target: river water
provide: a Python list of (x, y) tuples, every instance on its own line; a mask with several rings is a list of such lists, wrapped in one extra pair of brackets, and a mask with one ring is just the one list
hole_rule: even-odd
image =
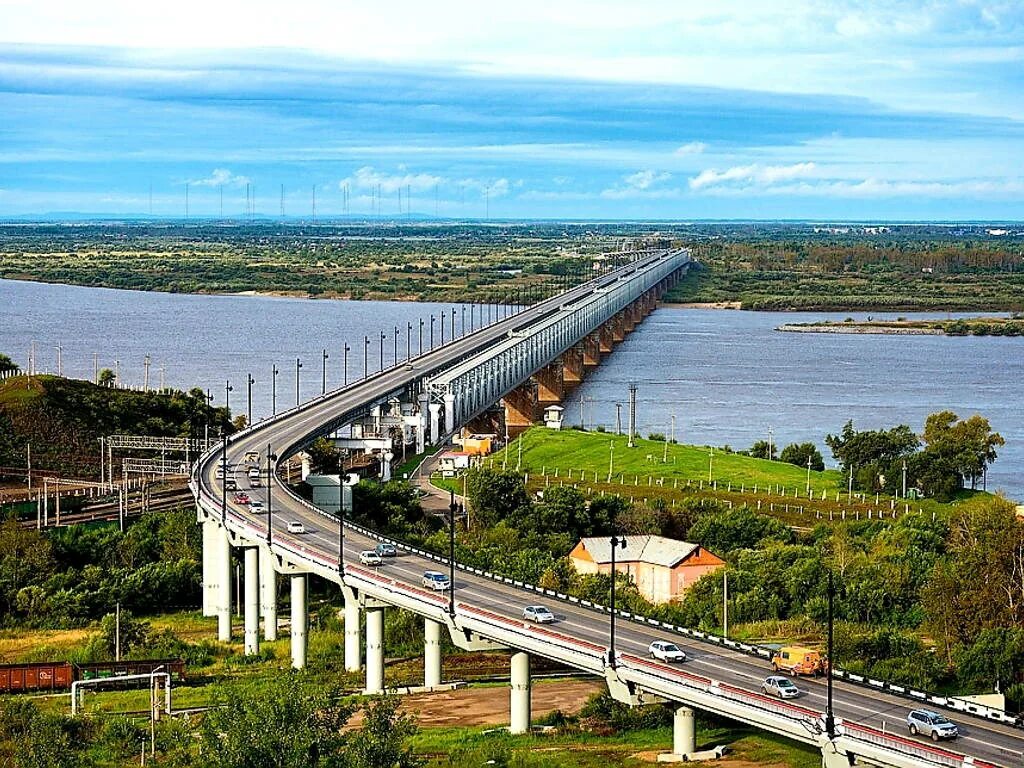
[[(813, 440), (830, 460), (822, 439), (826, 433), (839, 431), (849, 418), (859, 430), (908, 423), (919, 432), (928, 413), (950, 408), (962, 416), (983, 413), (1007, 441), (988, 476), (988, 487), (1024, 500), (1024, 338), (799, 334), (774, 331), (780, 323), (847, 317), (848, 313), (775, 313), (659, 308), (607, 359), (566, 402), (566, 421), (579, 424), (582, 397), (587, 422), (614, 429), (618, 402), (625, 425), (629, 382), (637, 383), (638, 431), (669, 433), (672, 413), (676, 416), (675, 438), (687, 442), (746, 448), (772, 431), (776, 445)], [(348, 359), (349, 380), (361, 376), (363, 337), (369, 335), (369, 368), (376, 371), (380, 350), (379, 333), (400, 326), (399, 357), (404, 359), (407, 322), (413, 324), (412, 351), (418, 348), (418, 320), (425, 319), (424, 343), (429, 346), (429, 317), (446, 311), (445, 336), (450, 336), (450, 304), (313, 300), (252, 296), (215, 296), (148, 293), (0, 280), (0, 349), (24, 366), (34, 340), (37, 370), (56, 370), (57, 345), (61, 346), (63, 374), (92, 379), (95, 354), (101, 368), (118, 366), (124, 384), (142, 385), (145, 355), (151, 357), (150, 384), (209, 389), (217, 404), (224, 403), (226, 381), (232, 383), (231, 406), (236, 413), (246, 412), (246, 372), (253, 375), (253, 415), (257, 419), (270, 413), (272, 366), (277, 365), (277, 410), (295, 403), (295, 360), (301, 358), (300, 397), (304, 400), (321, 392), (323, 347), (328, 347), (328, 388), (341, 383), (344, 343), (353, 348)], [(384, 348), (385, 364), (393, 359), (395, 342), (390, 334)]]

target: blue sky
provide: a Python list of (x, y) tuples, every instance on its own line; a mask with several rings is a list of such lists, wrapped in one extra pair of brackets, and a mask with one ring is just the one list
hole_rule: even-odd
[(182, 216), (187, 183), (192, 216), (219, 215), (222, 191), (225, 216), (244, 213), (246, 183), (254, 189), (257, 212), (278, 215), (282, 183), (288, 216), (309, 216), (314, 186), (320, 215), (342, 214), (346, 193), (352, 214), (370, 214), (378, 188), (382, 215), (397, 215), (399, 190), (411, 192), (413, 212), (478, 218), (603, 218), (1024, 219), (1024, 4), (1018, 0), (746, 1), (629, 3), (527, 0), (495, 8), (460, 2), (366, 4), (307, 0), (155, 4), (110, 0), (92, 3), (0, 0), (0, 216), (72, 211), (115, 214), (148, 212), (170, 216)]

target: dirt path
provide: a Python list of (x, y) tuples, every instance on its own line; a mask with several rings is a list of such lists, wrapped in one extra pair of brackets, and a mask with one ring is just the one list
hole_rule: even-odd
[[(419, 726), (423, 728), (459, 726), (507, 725), (509, 716), (509, 690), (507, 685), (481, 688), (468, 688), (454, 691), (411, 695), (402, 698), (402, 710), (417, 714)], [(605, 689), (603, 682), (590, 680), (535, 683), (532, 690), (532, 717), (537, 718), (558, 709), (568, 713), (576, 713), (590, 696)], [(361, 721), (361, 712), (350, 720), (350, 725), (357, 726)]]

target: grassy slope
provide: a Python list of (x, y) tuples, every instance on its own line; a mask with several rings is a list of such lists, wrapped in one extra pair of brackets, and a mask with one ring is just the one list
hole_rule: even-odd
[[(806, 486), (807, 470), (793, 465), (748, 457), (702, 446), (670, 444), (667, 450), (667, 462), (662, 461), (665, 451), (664, 442), (638, 439), (634, 448), (628, 448), (626, 436), (574, 430), (554, 431), (535, 427), (522, 435), (522, 467), (534, 473), (544, 470), (550, 475), (557, 466), (561, 478), (571, 469), (575, 478), (581, 469), (587, 472), (592, 480), (595, 470), (602, 481), (607, 478), (611, 456), (615, 475), (623, 474), (628, 485), (636, 476), (697, 481), (701, 479), (707, 482), (710, 462), (712, 479), (720, 485), (731, 482), (734, 486), (777, 485), (803, 490)], [(831, 492), (845, 488), (841, 474), (833, 469), (822, 472), (810, 472), (811, 488), (819, 493), (823, 490)], [(514, 442), (509, 451), (508, 462), (513, 467), (518, 459), (518, 447)], [(502, 461), (502, 454), (497, 454), (495, 463)]]

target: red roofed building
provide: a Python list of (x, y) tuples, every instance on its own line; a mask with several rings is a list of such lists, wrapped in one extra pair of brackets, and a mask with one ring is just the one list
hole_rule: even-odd
[[(627, 575), (646, 599), (653, 603), (665, 603), (683, 599), (687, 590), (702, 576), (719, 570), (726, 565), (723, 560), (699, 545), (653, 535), (624, 536), (626, 547), (616, 550), (616, 573)], [(611, 570), (611, 550), (609, 537), (582, 538), (570, 553), (570, 560), (579, 574), (609, 574)]]

